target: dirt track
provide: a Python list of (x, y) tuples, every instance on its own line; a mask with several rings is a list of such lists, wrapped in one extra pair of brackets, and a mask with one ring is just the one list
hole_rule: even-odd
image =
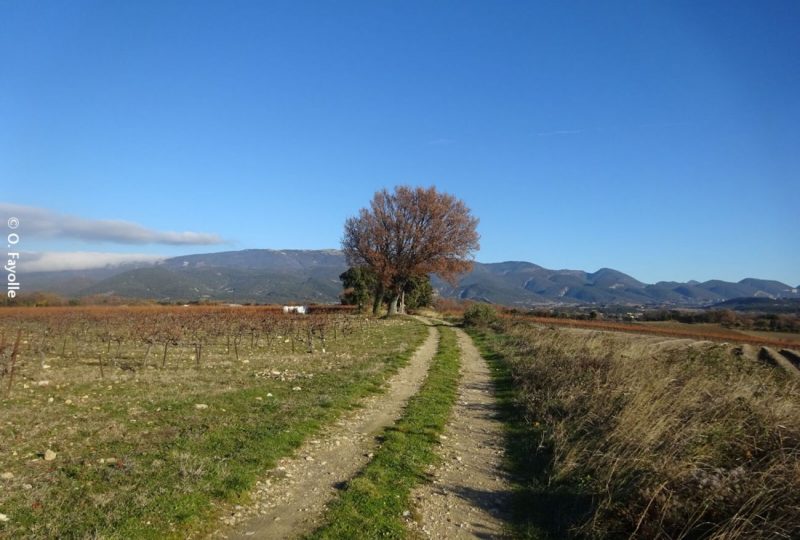
[[(438, 344), (439, 332), (431, 326), (427, 339), (408, 364), (388, 382), (388, 392), (366, 399), (361, 408), (323, 431), (318, 438), (305, 443), (293, 457), (284, 459), (259, 482), (254, 491), (254, 504), (223, 517), (220, 529), (212, 534), (212, 538), (249, 539), (267, 539), (296, 538), (313, 531), (320, 524), (327, 504), (336, 496), (337, 490), (367, 464), (377, 444), (375, 435), (399, 419), (406, 401), (420, 389)], [(489, 368), (466, 333), (456, 329), (462, 354), (462, 376), (458, 399), (443, 436), (439, 453), (444, 461), (431, 472), (432, 482), (418, 487), (412, 493), (412, 511), (408, 517), (408, 525), (412, 533), (431, 538), (499, 538), (503, 536), (510, 495), (508, 480), (502, 468), (504, 435), (502, 424), (498, 418)]]
[(252, 539), (269, 539), (294, 538), (310, 532), (317, 526), (328, 502), (335, 497), (338, 487), (356, 475), (368, 462), (377, 444), (375, 435), (385, 427), (395, 422), (400, 416), (407, 400), (419, 390), (438, 345), (439, 332), (431, 326), (427, 339), (414, 355), (406, 367), (402, 368), (388, 383), (388, 389), (385, 393), (367, 398), (359, 409), (323, 431), (317, 438), (307, 442), (290, 458), (284, 459), (259, 482), (253, 492), (254, 503), (246, 507), (237, 507), (234, 513), (223, 517), (219, 530), (212, 533), (211, 538)]
[(462, 378), (459, 397), (442, 439), (442, 446), (439, 452), (444, 462), (432, 472), (432, 483), (422, 485), (413, 492), (412, 501), (415, 507), (409, 527), (423, 536), (437, 539), (466, 538), (502, 538), (510, 494), (510, 487), (502, 467), (504, 435), (502, 423), (498, 419), (489, 368), (466, 333), (456, 329), (462, 353)]

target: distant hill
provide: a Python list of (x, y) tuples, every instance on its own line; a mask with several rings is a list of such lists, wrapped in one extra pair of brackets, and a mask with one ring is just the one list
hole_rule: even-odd
[(269, 270), (273, 272), (299, 272), (337, 269), (340, 274), (344, 270), (346, 265), (343, 253), (338, 250), (287, 250), (250, 249), (237, 251), (183, 256), (166, 259), (162, 265), (171, 269), (202, 268), (215, 267), (248, 270)]
[(713, 307), (719, 309), (727, 309), (744, 312), (774, 313), (775, 314), (783, 313), (790, 314), (800, 314), (800, 298), (785, 298), (775, 299), (756, 297), (751, 297), (747, 298), (736, 298), (715, 304)]
[(779, 282), (754, 279), (746, 279), (736, 284), (715, 280), (702, 283), (694, 281), (685, 283), (675, 282), (661, 282), (654, 284), (645, 284), (619, 271), (605, 268), (593, 273), (570, 270), (552, 270), (527, 262), (505, 262), (489, 264), (476, 263), (474, 270), (469, 274), (461, 278), (456, 286), (435, 279), (434, 283), (444, 296), (489, 301), (506, 305), (527, 305), (547, 303), (586, 304), (649, 304), (685, 306), (707, 305), (734, 298), (748, 297), (767, 298), (800, 298), (799, 290)]
[(103, 280), (127, 271), (139, 268), (152, 267), (152, 263), (127, 264), (92, 269), (33, 272), (25, 272), (24, 267), (20, 270), (24, 279), (23, 290), (28, 291), (46, 291), (69, 297), (85, 295), (85, 290)]
[[(338, 277), (346, 268), (344, 255), (339, 250), (282, 250), (252, 249), (246, 250), (184, 256), (167, 259), (154, 265), (138, 265), (82, 271), (42, 272), (24, 274), (26, 290), (45, 290), (69, 296), (82, 296), (94, 294), (173, 301), (208, 299), (235, 302), (314, 302), (318, 303), (337, 302), (341, 287)], [(452, 285), (434, 277), (434, 286), (442, 296), (482, 301), (512, 306), (525, 306), (545, 304), (612, 304), (693, 306), (714, 304), (736, 298), (784, 299), (800, 297), (798, 289), (779, 282), (749, 278), (736, 283), (715, 280), (704, 282), (662, 282), (647, 285), (617, 270), (604, 268), (592, 273), (578, 270), (551, 270), (523, 260), (497, 263), (475, 263), (473, 270)]]
[(207, 299), (237, 302), (283, 303), (288, 302), (321, 303), (336, 302), (341, 291), (341, 283), (338, 277), (346, 268), (343, 253), (333, 250), (245, 250), (230, 252), (184, 256), (168, 259), (152, 267), (129, 270), (99, 281), (81, 291), (82, 295), (101, 294), (172, 301)]

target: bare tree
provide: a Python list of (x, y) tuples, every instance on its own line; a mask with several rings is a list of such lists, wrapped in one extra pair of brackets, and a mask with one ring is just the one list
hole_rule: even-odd
[(401, 296), (408, 281), (416, 277), (433, 273), (449, 281), (454, 281), (458, 275), (471, 269), (473, 253), (479, 248), (479, 236), (476, 230), (478, 221), (462, 201), (447, 193), (440, 193), (433, 187), (427, 188), (400, 186), (391, 194), (384, 189), (374, 195), (369, 208), (362, 208), (357, 216), (349, 218), (345, 223), (345, 232), (342, 244), (349, 266), (368, 266), (378, 276), (373, 313), (377, 313), (381, 300), (388, 291), (391, 297), (389, 315), (404, 311)]

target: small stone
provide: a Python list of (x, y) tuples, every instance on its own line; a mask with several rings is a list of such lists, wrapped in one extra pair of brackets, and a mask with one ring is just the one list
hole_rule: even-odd
[(405, 510), (402, 514), (403, 517), (408, 517), (410, 516), (410, 512), (409, 510)]
[(114, 465), (117, 463), (117, 459), (112, 457), (113, 458), (107, 458), (105, 459), (105, 463), (108, 465)]
[(54, 398), (53, 397), (49, 397), (48, 399), (48, 403), (52, 403), (54, 402)]
[(311, 462), (309, 461), (314, 461), (314, 459), (311, 455), (305, 457), (305, 460)]
[(0, 475), (0, 479), (6, 480), (10, 480), (14, 478), (14, 474), (11, 472), (5, 472), (1, 474)]
[(5, 514), (0, 513), (0, 522), (7, 522), (9, 521), (9, 517)]
[(271, 393), (267, 393), (267, 395), (265, 396), (269, 397), (273, 397), (273, 394)]
[(43, 364), (42, 367), (44, 369), (50, 369), (51, 366), (46, 364)]
[(199, 410), (205, 409), (209, 408), (207, 404), (199, 403), (197, 404), (195, 404), (195, 408)]
[(70, 399), (67, 399), (65, 402), (66, 405), (70, 405), (74, 402)]
[(254, 398), (256, 399), (255, 400), (259, 401), (263, 401), (263, 398), (259, 396)]
[(47, 386), (51, 383), (50, 382), (49, 380), (40, 380), (42, 381), (38, 381), (37, 384), (39, 386)]
[(57, 455), (56, 452), (53, 451), (49, 449), (45, 451), (44, 457), (45, 461), (51, 461), (55, 460)]
[(295, 386), (294, 388), (293, 386), (293, 391), (298, 391), (302, 390), (300, 386)]

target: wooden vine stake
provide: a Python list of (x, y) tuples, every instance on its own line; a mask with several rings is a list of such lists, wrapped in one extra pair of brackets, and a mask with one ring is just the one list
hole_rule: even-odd
[(21, 338), (21, 329), (17, 331), (17, 335), (10, 359), (9, 378), (7, 389), (7, 397), (10, 397), (13, 380), (15, 371), (16, 359), (18, 355)]

